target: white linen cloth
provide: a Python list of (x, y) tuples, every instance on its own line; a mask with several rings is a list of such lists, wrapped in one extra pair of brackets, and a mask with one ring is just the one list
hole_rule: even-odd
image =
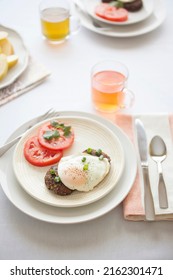
[[(166, 159), (162, 163), (164, 180), (166, 185), (168, 200), (168, 209), (162, 209), (159, 207), (158, 190), (158, 176), (157, 165), (155, 161), (148, 155), (149, 169), (149, 174), (151, 187), (154, 203), (156, 218), (158, 220), (173, 219), (173, 139), (172, 137), (173, 133), (171, 125), (172, 116), (163, 115), (159, 115), (155, 116), (151, 115), (149, 116), (139, 116), (143, 123), (146, 130), (147, 138), (149, 144), (151, 140), (155, 135), (159, 135), (164, 141), (166, 145), (167, 151), (167, 155)], [(144, 197), (143, 186), (142, 188), (142, 202)], [(149, 152), (149, 146), (148, 149)], [(141, 177), (141, 172), (140, 175)]]
[(50, 71), (45, 68), (45, 66), (30, 58), (29, 63), (26, 69), (22, 75), (14, 82), (10, 85), (0, 90), (0, 106), (10, 101), (24, 93), (39, 85), (41, 83), (50, 75)]

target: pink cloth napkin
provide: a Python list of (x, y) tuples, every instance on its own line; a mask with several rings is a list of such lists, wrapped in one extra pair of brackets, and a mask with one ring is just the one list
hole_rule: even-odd
[[(123, 203), (124, 215), (125, 218), (131, 219), (139, 219), (144, 218), (145, 214), (144, 208), (141, 199), (141, 194), (140, 181), (139, 170), (137, 170), (136, 178), (132, 188), (128, 195), (125, 199)], [(117, 117), (115, 121), (118, 126), (125, 132), (133, 143), (135, 143), (135, 137), (133, 127), (133, 119), (131, 116), (127, 116), (124, 115)]]
[[(160, 209), (158, 200), (157, 185), (157, 167), (155, 162), (150, 158), (149, 159), (150, 174), (151, 184), (156, 216), (156, 220), (173, 220), (173, 174), (173, 145), (172, 141), (173, 137), (173, 116), (161, 115), (156, 116), (152, 115), (148, 116), (136, 116), (113, 114), (100, 114), (104, 117), (108, 119), (120, 127), (124, 131), (135, 146), (136, 153), (138, 156), (138, 151), (137, 142), (134, 124), (134, 120), (136, 117), (141, 118), (145, 125), (147, 135), (148, 143), (153, 136), (161, 134), (168, 147), (167, 163), (165, 159), (165, 166), (163, 166), (167, 186), (169, 209)], [(137, 155), (138, 161), (138, 168), (135, 180), (133, 185), (129, 193), (123, 202), (124, 219), (128, 220), (139, 221), (145, 220), (144, 199), (143, 195), (144, 191), (143, 180), (139, 158)]]

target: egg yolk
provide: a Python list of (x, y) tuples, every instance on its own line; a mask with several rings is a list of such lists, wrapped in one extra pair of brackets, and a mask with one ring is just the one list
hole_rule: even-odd
[(72, 166), (70, 167), (64, 171), (63, 178), (63, 183), (68, 186), (74, 186), (79, 187), (86, 184), (87, 180), (87, 172), (80, 169), (74, 166)]

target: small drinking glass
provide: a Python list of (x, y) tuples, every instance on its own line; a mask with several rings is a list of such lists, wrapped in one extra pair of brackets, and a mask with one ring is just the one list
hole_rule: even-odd
[(122, 63), (115, 61), (107, 60), (98, 63), (94, 65), (91, 71), (91, 75), (92, 101), (96, 110), (103, 112), (112, 113), (122, 109), (129, 108), (133, 105), (134, 101), (134, 93), (127, 88), (127, 84), (129, 73), (127, 67)]
[(76, 34), (80, 27), (80, 23), (78, 19), (71, 16), (71, 8), (70, 4), (68, 0), (42, 0), (39, 7), (42, 32), (42, 33), (45, 38), (52, 43), (61, 43), (68, 39), (71, 35)]

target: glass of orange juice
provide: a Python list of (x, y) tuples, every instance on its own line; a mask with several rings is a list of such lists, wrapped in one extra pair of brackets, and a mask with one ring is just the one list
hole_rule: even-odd
[(98, 63), (93, 66), (91, 73), (92, 100), (96, 110), (104, 112), (111, 113), (118, 111), (118, 110), (128, 108), (132, 106), (134, 102), (134, 96), (133, 92), (127, 89), (127, 84), (129, 73), (127, 67), (123, 64), (119, 62), (110, 60), (106, 60)]
[(42, 33), (45, 38), (52, 43), (61, 43), (65, 41), (65, 40), (69, 38), (69, 36), (75, 34), (79, 29), (80, 25), (79, 20), (78, 20), (71, 16), (71, 6), (69, 1), (67, 0), (42, 0), (39, 7), (41, 23)]

